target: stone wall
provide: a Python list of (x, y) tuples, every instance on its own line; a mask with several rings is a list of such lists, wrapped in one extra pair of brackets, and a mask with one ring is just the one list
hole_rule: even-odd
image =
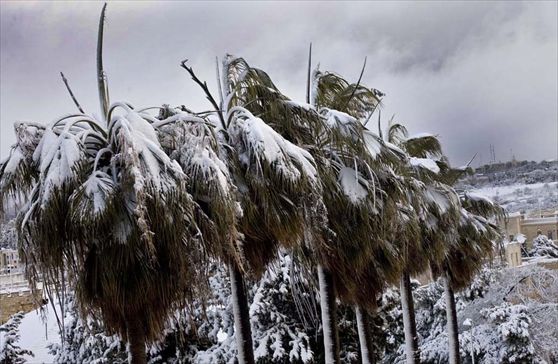
[(38, 307), (37, 303), (36, 305), (37, 300), (33, 296), (30, 290), (26, 290), (22, 291), (6, 293), (0, 293), (0, 324), (4, 323), (8, 320), (10, 316), (20, 311), (27, 312), (31, 311)]

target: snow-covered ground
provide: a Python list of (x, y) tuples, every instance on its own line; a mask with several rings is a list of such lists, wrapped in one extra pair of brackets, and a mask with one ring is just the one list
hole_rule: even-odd
[(551, 208), (558, 209), (558, 182), (552, 182), (548, 183), (517, 184), (502, 186), (486, 186), (472, 191), (490, 198), (505, 208), (509, 212), (514, 212), (522, 210), (529, 211), (540, 209), (547, 209)]
[[(55, 314), (50, 304), (45, 306), (45, 320), (43, 320), (39, 311), (32, 311), (26, 314), (19, 328), (20, 337), (19, 346), (25, 349), (31, 350), (34, 353), (35, 357), (25, 356), (29, 364), (53, 363), (53, 358), (48, 351), (47, 344), (60, 342), (59, 330)], [(3, 340), (2, 333), (0, 333), (0, 345)]]

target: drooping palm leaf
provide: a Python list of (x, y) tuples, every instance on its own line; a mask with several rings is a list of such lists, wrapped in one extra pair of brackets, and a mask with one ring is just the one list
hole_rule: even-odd
[(200, 241), (194, 218), (194, 203), (186, 188), (187, 179), (181, 168), (163, 151), (156, 131), (148, 118), (143, 117), (127, 104), (116, 104), (110, 108), (111, 122), (105, 129), (87, 115), (71, 115), (56, 120), (46, 127), (32, 153), (32, 166), (37, 177), (28, 203), (19, 215), (20, 249), (27, 264), (27, 273), (34, 282), (41, 276), (47, 285), (59, 284), (58, 280), (65, 271), (75, 288), (84, 311), (93, 311), (101, 314), (108, 329), (126, 335), (130, 319), (141, 318), (142, 334), (151, 341), (159, 336), (171, 308), (192, 295), (204, 283), (201, 278), (204, 247)]

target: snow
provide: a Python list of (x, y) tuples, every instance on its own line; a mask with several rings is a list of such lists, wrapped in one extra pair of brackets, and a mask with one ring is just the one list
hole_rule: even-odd
[(490, 205), (493, 205), (493, 203), (491, 199), (484, 195), (480, 193), (476, 192), (472, 191), (474, 192), (466, 192), (465, 195), (470, 199), (474, 201), (483, 202), (484, 202)]
[(501, 186), (494, 186), (484, 187), (477, 189), (473, 190), (473, 191), (490, 198), (494, 197), (498, 195), (502, 196), (506, 195), (513, 194), (518, 190), (522, 190), (527, 188), (533, 191), (545, 188), (547, 186), (553, 189), (558, 189), (558, 182), (551, 182), (549, 183), (544, 183), (522, 184), (517, 184)]
[[(53, 357), (49, 354), (47, 346), (50, 343), (59, 343), (60, 341), (58, 325), (52, 307), (45, 306), (46, 321), (43, 323), (40, 313), (37, 311), (32, 311), (26, 314), (23, 319), (19, 328), (20, 336), (19, 346), (23, 349), (31, 350), (35, 357), (25, 356), (29, 363), (53, 363)], [(0, 341), (4, 340), (0, 333)]]
[(436, 190), (436, 189), (429, 186), (429, 187), (426, 188), (424, 195), (429, 202), (435, 204), (433, 205), (437, 206), (438, 210), (442, 213), (446, 212), (450, 207), (450, 203), (447, 197), (443, 194)]
[(313, 110), (314, 108), (315, 107), (307, 103), (298, 102), (296, 101), (290, 100), (285, 103), (288, 105), (290, 105), (296, 107), (301, 108), (307, 111)]
[[(4, 171), (5, 174), (6, 172), (6, 176), (15, 174), (18, 166), (19, 166), (20, 162), (24, 159), (24, 155), (19, 147), (17, 147), (13, 149), (9, 156)], [(2, 164), (1, 162), (0, 165)]]
[(558, 199), (558, 182), (540, 182), (542, 183), (522, 184), (515, 184), (509, 185), (484, 187), (471, 190), (481, 195), (488, 197), (506, 209), (509, 213), (521, 211), (531, 211), (550, 208), (554, 210)]
[(383, 147), (380, 138), (375, 133), (371, 132), (368, 130), (364, 130), (363, 135), (365, 144), (368, 151), (373, 158), (375, 158), (379, 155), (382, 150)]
[(73, 178), (73, 173), (78, 161), (81, 159), (82, 155), (80, 146), (76, 137), (70, 133), (64, 132), (57, 136), (52, 129), (47, 129), (44, 134), (32, 158), (39, 164), (41, 177), (44, 181), (44, 188), (43, 203), (47, 202), (51, 192), (55, 189), (59, 187), (69, 180)]
[[(277, 169), (288, 179), (292, 181), (298, 181), (301, 177), (300, 169), (310, 180), (317, 181), (317, 174), (314, 164), (314, 159), (307, 151), (293, 144), (285, 139), (261, 119), (252, 115), (249, 111), (238, 107), (234, 107), (228, 112), (236, 116), (229, 127), (229, 135), (236, 145), (242, 149), (239, 152), (241, 162), (248, 165), (252, 159), (260, 162), (261, 157), (270, 164), (274, 164)], [(241, 147), (246, 144), (245, 148)]]
[(366, 189), (361, 185), (359, 177), (359, 173), (355, 170), (348, 167), (344, 167), (340, 170), (338, 178), (344, 193), (349, 199), (353, 204), (358, 204), (365, 199), (368, 193)]
[(212, 129), (207, 126), (203, 119), (197, 120), (186, 113), (180, 113), (162, 121), (172, 119), (177, 123), (167, 125), (171, 126), (163, 129), (163, 133), (168, 134), (173, 141), (172, 143), (175, 150), (171, 155), (177, 159), (184, 170), (184, 173), (211, 186), (215, 185), (222, 195), (228, 196), (231, 190), (230, 179), (230, 174), (226, 165), (220, 158), (215, 146), (215, 140)]
[(436, 136), (430, 133), (426, 133), (422, 132), (424, 133), (418, 133), (410, 136), (405, 139), (407, 140), (411, 140), (415, 139), (431, 137), (435, 137)]
[(400, 155), (406, 156), (406, 154), (402, 149), (395, 145), (389, 142), (385, 142), (385, 145), (389, 148), (394, 152), (395, 152)]
[(106, 201), (108, 197), (113, 191), (114, 187), (111, 179), (106, 173), (99, 171), (95, 171), (93, 174), (92, 173), (84, 184), (84, 191), (86, 195), (90, 197), (92, 202), (93, 214), (96, 215), (103, 211), (106, 206)]
[(439, 173), (440, 171), (439, 167), (435, 161), (429, 158), (421, 158), (411, 157), (410, 156), (409, 161), (411, 165), (421, 167), (429, 170), (434, 173)]
[(356, 123), (356, 118), (346, 113), (337, 110), (326, 108), (322, 108), (320, 111), (324, 117), (324, 119), (327, 125), (332, 128), (337, 128), (341, 125), (345, 125), (352, 124)]

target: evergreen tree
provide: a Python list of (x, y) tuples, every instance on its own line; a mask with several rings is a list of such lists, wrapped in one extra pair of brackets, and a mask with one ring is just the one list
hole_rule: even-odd
[(0, 327), (0, 333), (2, 336), (0, 350), (0, 364), (21, 364), (26, 362), (25, 356), (34, 356), (34, 354), (29, 350), (21, 348), (18, 344), (19, 340), (20, 340), (19, 327), (24, 316), (23, 312), (18, 312), (10, 317), (8, 321)]

